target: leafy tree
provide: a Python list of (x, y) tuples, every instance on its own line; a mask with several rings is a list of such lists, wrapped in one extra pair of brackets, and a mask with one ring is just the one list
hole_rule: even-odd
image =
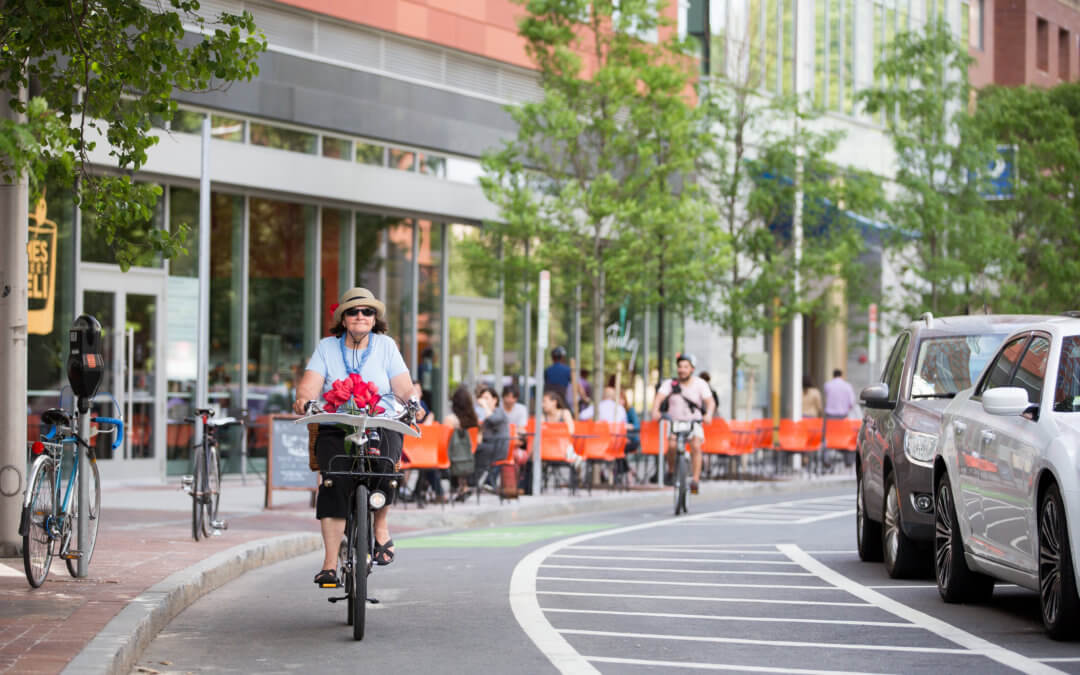
[[(718, 300), (715, 320), (731, 337), (731, 391), (735, 392), (740, 356), (740, 338), (769, 333), (773, 328), (790, 322), (796, 313), (829, 312), (822, 286), (836, 279), (854, 280), (861, 270), (856, 261), (862, 241), (846, 211), (875, 214), (881, 187), (872, 176), (834, 165), (828, 158), (842, 136), (838, 132), (814, 132), (809, 106), (790, 96), (765, 97), (761, 93), (760, 68), (746, 67), (745, 53), (713, 84), (703, 105), (715, 134), (713, 146), (700, 162), (700, 174), (706, 182), (719, 211), (719, 223), (731, 248), (733, 261), (714, 290)], [(802, 189), (802, 225), (804, 236), (797, 262), (792, 234), (796, 190)], [(851, 282), (846, 288), (857, 292), (863, 285)], [(730, 415), (735, 416), (735, 399), (732, 395)]]
[(863, 90), (858, 97), (871, 114), (886, 112), (886, 131), (896, 152), (896, 196), (889, 201), (888, 214), (894, 228), (888, 240), (904, 275), (904, 314), (917, 315), (926, 309), (939, 313), (957, 313), (982, 304), (996, 267), (994, 261), (1007, 243), (999, 219), (985, 207), (983, 168), (994, 159), (994, 140), (977, 132), (968, 111), (970, 88), (967, 75), (971, 60), (965, 45), (955, 39), (943, 22), (932, 22), (920, 30), (898, 33), (887, 57), (876, 65), (875, 76), (885, 83)]
[[(518, 256), (526, 239), (533, 241), (528, 268), (545, 267), (555, 271), (553, 291), (562, 290), (561, 306), (572, 307), (569, 295), (580, 285), (591, 322), (594, 392), (602, 391), (604, 368), (604, 330), (610, 307), (632, 293), (643, 303), (655, 300), (653, 292), (644, 290), (659, 271), (658, 257), (642, 252), (641, 242), (657, 228), (688, 229), (705, 234), (708, 223), (692, 203), (696, 191), (689, 185), (677, 191), (678, 177), (690, 172), (702, 138), (697, 110), (689, 101), (692, 62), (685, 43), (674, 38), (653, 43), (640, 37), (664, 27), (663, 9), (651, 0), (524, 0), (526, 15), (518, 22), (528, 55), (539, 68), (544, 99), (509, 109), (518, 126), (517, 137), (485, 157), (484, 193), (501, 210), (501, 221), (489, 224), (487, 236), (504, 243), (501, 261), (489, 256), (488, 263), (506, 270), (526, 270)], [(685, 246), (680, 261), (700, 255), (699, 249)], [(675, 269), (670, 263), (665, 266), (665, 278)]]
[[(38, 194), (46, 179), (74, 187), (82, 209), (95, 215), (97, 234), (115, 248), (117, 261), (125, 269), (151, 249), (168, 257), (181, 250), (187, 231), (182, 228), (173, 233), (146, 226), (161, 190), (158, 185), (133, 183), (130, 175), (145, 163), (148, 151), (159, 139), (151, 133), (152, 125), (171, 119), (177, 108), (172, 91), (218, 89), (233, 81), (250, 79), (258, 73), (256, 59), (265, 46), (250, 14), (223, 14), (214, 22), (200, 16), (198, 0), (162, 0), (161, 7), (153, 10), (137, 0), (85, 0), (67, 3), (44, 0), (0, 0), (0, 85), (9, 94), (14, 111), (26, 114), (26, 122), (0, 121), (0, 174), (8, 183), (24, 173), (29, 178), (32, 193)], [(89, 153), (104, 139), (120, 173), (90, 171)], [(191, 39), (182, 26), (186, 23), (210, 32), (199, 39)], [(20, 92), (30, 91), (29, 100)]]
[(980, 92), (974, 121), (979, 133), (1011, 149), (1012, 177), (1011, 193), (1007, 198), (993, 203), (992, 208), (1007, 234), (1007, 245), (993, 257), (1000, 265), (998, 282), (986, 302), (997, 311), (1041, 313), (1075, 309), (1074, 293), (1075, 281), (1080, 275), (1080, 231), (1076, 226), (1077, 196), (1080, 192), (1080, 144), (1077, 133), (1080, 123), (1080, 86), (1067, 82), (1049, 90), (1030, 87), (989, 87)]

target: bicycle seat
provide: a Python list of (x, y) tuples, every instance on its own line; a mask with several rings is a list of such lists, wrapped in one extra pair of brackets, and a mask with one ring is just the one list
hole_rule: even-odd
[(205, 415), (211, 417), (215, 415), (215, 410), (206, 408), (207, 409), (202, 408), (194, 410), (195, 414), (200, 416)]
[(208, 420), (207, 423), (210, 426), (224, 426), (232, 424), (242, 423), (243, 421), (231, 416), (215, 420)]
[(68, 427), (72, 426), (72, 421), (69, 413), (62, 409), (56, 408), (51, 408), (42, 413), (41, 422), (47, 425), (65, 426)]

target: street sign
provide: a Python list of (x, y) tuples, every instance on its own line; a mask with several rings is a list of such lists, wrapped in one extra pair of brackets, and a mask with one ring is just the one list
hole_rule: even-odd
[(537, 340), (540, 354), (542, 355), (548, 344), (549, 320), (550, 286), (550, 273), (546, 270), (540, 272), (539, 285), (538, 320), (538, 333)]

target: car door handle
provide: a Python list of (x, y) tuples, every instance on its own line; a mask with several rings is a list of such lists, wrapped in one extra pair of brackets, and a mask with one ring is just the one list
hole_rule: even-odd
[(994, 432), (987, 430), (983, 430), (980, 434), (981, 439), (984, 444), (992, 442), (994, 440), (995, 436)]
[(954, 421), (953, 424), (954, 432), (958, 435), (962, 434), (966, 431), (967, 427), (965, 423), (958, 421)]

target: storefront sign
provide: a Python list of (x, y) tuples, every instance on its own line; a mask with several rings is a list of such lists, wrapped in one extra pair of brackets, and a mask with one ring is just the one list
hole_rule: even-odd
[(624, 318), (619, 322), (615, 322), (607, 326), (606, 330), (607, 344), (607, 348), (611, 350), (617, 349), (621, 351), (629, 353), (630, 371), (633, 372), (637, 352), (639, 347), (639, 343), (637, 339), (631, 337), (629, 329)]
[(47, 335), (53, 332), (55, 305), (58, 224), (47, 219), (47, 204), (43, 194), (37, 205), (35, 211), (29, 214), (29, 234), (27, 246), (28, 264), (28, 332), (32, 334)]

